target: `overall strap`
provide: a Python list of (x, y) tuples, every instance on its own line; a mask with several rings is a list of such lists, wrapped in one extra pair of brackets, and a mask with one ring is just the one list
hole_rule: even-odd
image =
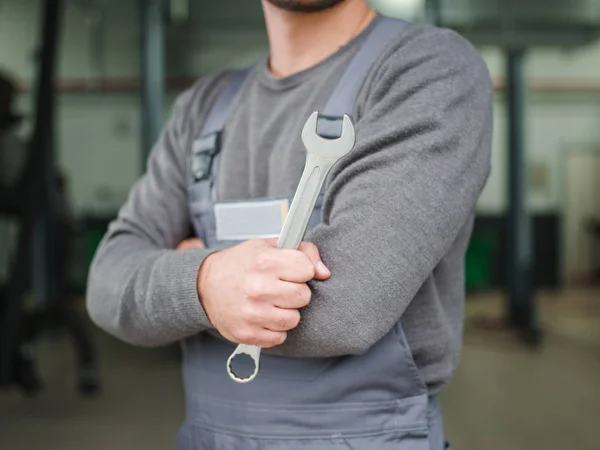
[[(332, 94), (320, 114), (317, 126), (317, 133), (326, 138), (337, 138), (341, 135), (342, 122), (344, 114), (351, 115), (356, 98), (373, 64), (385, 48), (409, 23), (403, 20), (384, 17), (380, 17), (378, 21), (361, 46), (353, 57)], [(193, 143), (192, 154), (192, 166), (193, 182), (208, 181), (212, 180), (213, 186), (218, 170), (221, 138), (230, 109), (241, 86), (252, 67), (234, 73), (228, 84), (221, 90), (202, 127), (200, 135)]]
[[(213, 160), (220, 150), (221, 138), (230, 109), (239, 91), (251, 68), (247, 68), (233, 73), (229, 82), (220, 92), (214, 104), (210, 109), (207, 117), (203, 123), (199, 137), (194, 140), (192, 151), (192, 172), (195, 182), (206, 180), (210, 178), (213, 166)], [(198, 155), (205, 156), (199, 159)]]
[[(319, 116), (317, 131), (322, 137), (335, 138), (340, 137), (343, 114), (350, 115), (353, 109), (354, 103), (360, 89), (373, 64), (393, 38), (410, 23), (404, 20), (381, 17), (349, 64), (339, 82)], [(220, 138), (224, 128), (230, 108), (243, 82), (251, 69), (249, 68), (234, 73), (230, 82), (223, 88), (202, 127), (200, 137), (195, 140), (194, 147), (195, 152), (211, 152), (213, 156), (219, 152)]]
[(216, 101), (210, 111), (203, 125), (201, 134), (205, 135), (222, 131), (224, 127), (231, 105), (250, 70), (250, 68), (245, 69), (234, 72), (230, 81), (221, 91)]
[(351, 115), (356, 98), (367, 75), (375, 62), (387, 45), (410, 23), (404, 20), (381, 17), (354, 56), (322, 111), (320, 111), (317, 127), (317, 132), (320, 136), (328, 138), (338, 138), (341, 134), (343, 114)]

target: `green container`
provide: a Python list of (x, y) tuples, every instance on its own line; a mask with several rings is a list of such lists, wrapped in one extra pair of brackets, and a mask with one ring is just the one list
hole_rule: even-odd
[(101, 218), (92, 218), (84, 217), (80, 222), (77, 232), (73, 234), (72, 239), (71, 259), (69, 271), (69, 287), (73, 293), (78, 293), (83, 294), (85, 291), (89, 268), (98, 246), (104, 235), (108, 226), (109, 220)]
[(89, 266), (97, 249), (105, 233), (105, 229), (97, 229), (91, 228), (86, 230), (86, 248), (87, 262)]
[(496, 238), (494, 234), (490, 232), (480, 232), (472, 235), (466, 254), (465, 265), (466, 288), (469, 290), (482, 289), (487, 288), (491, 286), (491, 268), (493, 263), (496, 246)]

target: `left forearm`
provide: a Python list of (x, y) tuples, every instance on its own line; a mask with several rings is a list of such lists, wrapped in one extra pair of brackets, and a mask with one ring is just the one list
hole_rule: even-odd
[(272, 352), (292, 356), (332, 356), (363, 353), (385, 335), (400, 318), (423, 284), (448, 251), (471, 217), (490, 170), (492, 122), (492, 86), (487, 68), (472, 46), (451, 31), (441, 31), (432, 36), (413, 42), (391, 57), (361, 108), (366, 112), (356, 121), (357, 138), (354, 150), (333, 168), (324, 204), (323, 222), (307, 235), (306, 239), (316, 244), (332, 275), (329, 280), (311, 283), (313, 297), (308, 307), (303, 310), (301, 324), (289, 333), (287, 341)]
[(425, 205), (393, 209), (392, 203), (409, 205), (414, 202), (390, 196), (379, 203), (369, 202), (338, 215), (328, 224), (317, 227), (306, 237), (318, 246), (322, 258), (333, 274), (327, 281), (311, 281), (312, 299), (308, 307), (301, 311), (302, 319), (300, 325), (289, 333), (286, 343), (268, 352), (288, 356), (325, 357), (364, 353), (394, 326), (472, 214), (466, 205), (475, 202), (464, 198), (453, 202), (441, 195), (435, 205)]

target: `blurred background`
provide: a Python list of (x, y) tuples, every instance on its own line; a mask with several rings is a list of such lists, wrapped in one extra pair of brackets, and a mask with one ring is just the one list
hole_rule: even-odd
[[(0, 0), (0, 72), (15, 82), (14, 109), (8, 87), (0, 85), (0, 131), (0, 449), (171, 449), (183, 414), (178, 347), (149, 351), (127, 346), (93, 328), (86, 316), (83, 302), (87, 270), (97, 244), (137, 178), (142, 174), (147, 154), (171, 108), (174, 97), (198, 77), (221, 69), (247, 66), (266, 51), (267, 43), (259, 0)], [(476, 225), (465, 262), (468, 293), (463, 354), (457, 374), (442, 396), (448, 438), (456, 449), (600, 449), (600, 434), (600, 62), (600, 0), (371, 0), (372, 6), (384, 14), (455, 29), (476, 45), (489, 67), (495, 85), (495, 128), (492, 173), (478, 204)], [(18, 184), (19, 169), (30, 182)]]

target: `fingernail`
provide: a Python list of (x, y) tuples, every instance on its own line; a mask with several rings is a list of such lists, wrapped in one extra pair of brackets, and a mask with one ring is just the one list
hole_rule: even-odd
[(330, 270), (326, 267), (322, 261), (318, 261), (316, 264), (316, 266), (317, 270), (324, 273), (325, 274), (331, 274)]

